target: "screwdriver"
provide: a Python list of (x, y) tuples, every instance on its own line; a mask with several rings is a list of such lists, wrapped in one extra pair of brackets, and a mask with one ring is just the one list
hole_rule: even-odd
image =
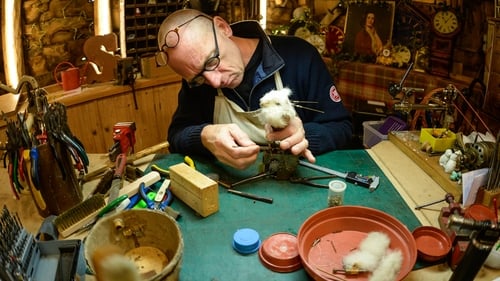
[(450, 203), (454, 201), (454, 198), (452, 194), (451, 193), (447, 193), (443, 199), (437, 200), (432, 202), (417, 206), (413, 209), (418, 210), (419, 210), (425, 207), (427, 207), (436, 204), (446, 201), (446, 202)]

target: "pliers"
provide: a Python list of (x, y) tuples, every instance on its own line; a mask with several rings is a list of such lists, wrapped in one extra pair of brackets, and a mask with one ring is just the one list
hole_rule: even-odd
[(327, 175), (323, 176), (303, 177), (293, 177), (289, 178), (289, 181), (293, 183), (298, 183), (307, 185), (315, 187), (326, 188), (328, 188), (328, 184), (322, 184), (313, 182), (313, 180), (325, 179), (329, 179), (337, 177), (338, 176), (332, 175)]
[(144, 183), (141, 183), (139, 187), (139, 193), (135, 195), (130, 198), (130, 202), (126, 209), (130, 209), (134, 207), (142, 199), (146, 203), (146, 207), (150, 209), (165, 211), (168, 205), (169, 206), (173, 199), (173, 196), (171, 192), (168, 188), (171, 180), (166, 179), (162, 184), (156, 193), (153, 199), (150, 198), (148, 192), (149, 187), (146, 187)]

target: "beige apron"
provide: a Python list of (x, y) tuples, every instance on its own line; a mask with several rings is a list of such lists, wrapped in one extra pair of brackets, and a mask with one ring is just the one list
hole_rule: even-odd
[[(238, 106), (238, 105), (224, 96), (221, 89), (217, 89), (219, 94), (215, 97), (214, 112), (214, 117), (213, 115), (214, 124), (228, 124), (233, 123), (239, 126), (243, 131), (247, 133), (251, 140), (260, 145), (264, 145), (267, 143), (264, 125), (259, 120), (260, 109), (252, 111), (245, 111)], [(280, 75), (278, 70), (274, 75), (276, 87), (277, 90), (281, 90), (283, 86)]]

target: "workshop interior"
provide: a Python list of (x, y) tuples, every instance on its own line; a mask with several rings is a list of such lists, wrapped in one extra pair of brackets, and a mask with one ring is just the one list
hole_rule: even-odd
[[(485, 281), (500, 280), (500, 227), (498, 223), (500, 192), (500, 0), (244, 0), (81, 0), (5, 1), (1, 2), (0, 67), (0, 199), (0, 281), (145, 280), (383, 280), (416, 280)], [(199, 156), (170, 153), (166, 135), (176, 108), (182, 79), (168, 65), (159, 67), (155, 58), (159, 26), (169, 14), (188, 7), (232, 22), (256, 20), (269, 35), (300, 37), (315, 46), (328, 68), (344, 104), (352, 115), (353, 137), (347, 147), (318, 156), (312, 164), (271, 142), (262, 147), (256, 165), (241, 171)], [(363, 13), (368, 10), (375, 14), (377, 31), (384, 44), (377, 54), (361, 54), (356, 51), (356, 36)]]

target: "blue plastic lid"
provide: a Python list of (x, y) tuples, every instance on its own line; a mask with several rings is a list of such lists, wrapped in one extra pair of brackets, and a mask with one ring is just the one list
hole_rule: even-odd
[(248, 228), (244, 228), (236, 231), (233, 236), (233, 248), (238, 252), (242, 254), (250, 254), (255, 252), (260, 248), (261, 242), (258, 232), (252, 229)]

